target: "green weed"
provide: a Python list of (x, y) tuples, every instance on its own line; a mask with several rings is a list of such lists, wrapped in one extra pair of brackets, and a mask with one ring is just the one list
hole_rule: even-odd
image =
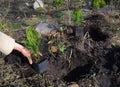
[(0, 30), (2, 30), (4, 26), (4, 25), (3, 21), (0, 21)]
[(51, 86), (47, 86), (50, 87), (55, 87), (53, 85), (49, 85)]
[(59, 29), (60, 32), (63, 32), (64, 31), (64, 27), (61, 26)]
[(8, 22), (8, 28), (12, 30), (13, 29), (15, 29), (15, 25), (14, 24), (10, 22), (9, 24)]
[(62, 42), (60, 43), (59, 44), (58, 42), (57, 47), (60, 52), (64, 52), (66, 49), (66, 47), (64, 43)]
[(57, 8), (62, 6), (63, 0), (54, 0), (52, 4), (52, 6)]
[(15, 29), (20, 28), (20, 24), (16, 24), (11, 22), (8, 22), (7, 25), (8, 29), (12, 30)]
[(17, 24), (10, 22), (2, 20), (1, 22), (0, 20), (0, 30), (5, 30), (6, 29), (11, 30), (15, 29), (20, 28), (20, 24)]

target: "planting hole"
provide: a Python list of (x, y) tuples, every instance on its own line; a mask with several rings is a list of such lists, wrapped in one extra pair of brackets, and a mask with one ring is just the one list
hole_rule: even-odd
[(85, 64), (87, 65), (77, 67), (67, 74), (68, 75), (64, 77), (63, 80), (67, 82), (74, 82), (78, 81), (84, 77), (85, 75), (86, 77), (86, 73), (87, 75), (90, 71), (92, 64), (90, 62), (89, 64)]
[(102, 32), (100, 28), (96, 26), (90, 26), (89, 35), (90, 33), (91, 38), (95, 41), (105, 41), (108, 37), (108, 35), (107, 34)]

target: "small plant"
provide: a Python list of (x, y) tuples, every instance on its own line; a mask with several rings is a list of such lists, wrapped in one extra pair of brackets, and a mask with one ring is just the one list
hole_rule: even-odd
[(106, 4), (107, 3), (103, 0), (92, 0), (92, 1), (91, 5), (93, 9), (98, 9), (104, 7)]
[(65, 42), (61, 42), (49, 41), (48, 44), (51, 44), (49, 48), (50, 53), (53, 52), (51, 53), (55, 53), (59, 51), (60, 52), (64, 52), (66, 49), (67, 48), (65, 44), (63, 43)]
[(61, 6), (62, 6), (63, 0), (54, 0), (52, 4), (52, 6), (57, 8)]
[(83, 19), (82, 12), (82, 10), (80, 9), (75, 9), (73, 12), (73, 18), (74, 24), (75, 26), (79, 26), (81, 23)]
[(61, 26), (59, 29), (60, 32), (63, 32), (64, 31), (64, 27)]
[(11, 22), (8, 22), (7, 25), (8, 29), (12, 30), (15, 29), (20, 28), (20, 24), (16, 24)]
[(3, 20), (1, 20), (0, 23), (0, 30), (9, 30), (18, 29), (16, 28), (21, 27), (20, 24), (15, 24), (15, 23)]
[(49, 85), (51, 86), (47, 86), (50, 87), (55, 87), (53, 85)]
[(40, 45), (41, 35), (39, 34), (38, 33), (34, 28), (35, 27), (31, 27), (31, 26), (27, 28), (26, 31), (26, 38), (24, 38), (22, 42), (23, 42), (28, 49), (31, 50), (31, 57), (35, 59), (32, 60), (39, 61), (40, 59), (40, 47), (39, 43)]
[(2, 30), (4, 26), (4, 25), (3, 21), (0, 21), (0, 30)]
[(8, 28), (12, 30), (13, 29), (15, 29), (15, 25), (14, 24), (10, 22), (9, 24), (8, 22)]
[(39, 7), (35, 10), (38, 11), (43, 11), (45, 10), (41, 7)]
[(64, 52), (66, 48), (65, 44), (62, 42), (60, 43), (59, 43), (57, 47), (59, 48), (57, 49), (61, 52)]

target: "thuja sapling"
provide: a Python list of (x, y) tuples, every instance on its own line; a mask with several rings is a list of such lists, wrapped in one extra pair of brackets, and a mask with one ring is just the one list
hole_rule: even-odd
[(79, 26), (81, 23), (83, 19), (82, 12), (82, 10), (80, 9), (77, 9), (73, 10), (73, 16), (74, 26)]
[(25, 44), (26, 48), (29, 48), (27, 49), (31, 50), (31, 57), (33, 61), (33, 65), (32, 63), (31, 68), (32, 66), (34, 70), (40, 73), (44, 73), (42, 72), (46, 71), (47, 63), (47, 58), (42, 58), (41, 60), (40, 46), (41, 38), (42, 38), (40, 34), (36, 31), (34, 27), (31, 26), (27, 28), (26, 31), (26, 38), (24, 38), (22, 42)]
[(83, 33), (82, 35), (83, 31), (83, 28), (81, 27), (80, 26), (83, 20), (82, 10), (80, 9), (77, 9), (73, 10), (73, 15), (74, 27), (72, 28), (73, 32), (73, 35), (76, 37), (82, 37)]
[(107, 3), (103, 0), (92, 0), (91, 5), (92, 9), (98, 9), (104, 7), (106, 4)]
[(26, 48), (28, 48), (31, 52), (31, 56), (33, 60), (33, 61), (38, 62), (36, 61), (40, 61), (40, 45), (41, 35), (39, 34), (38, 33), (35, 29), (35, 28), (31, 26), (27, 28), (26, 31), (26, 38), (24, 38), (22, 42), (25, 44)]

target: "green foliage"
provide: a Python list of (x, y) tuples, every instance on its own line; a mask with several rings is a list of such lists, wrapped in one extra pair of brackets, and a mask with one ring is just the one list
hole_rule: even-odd
[(41, 14), (38, 19), (41, 20), (46, 20), (47, 18), (48, 17), (44, 14)]
[(51, 86), (47, 86), (50, 87), (54, 87), (52, 84)]
[(78, 1), (83, 2), (85, 0), (80, 0)]
[(0, 22), (0, 30), (2, 30), (6, 29), (11, 30), (16, 29), (21, 27), (20, 24), (16, 24), (12, 22), (8, 22), (8, 21), (3, 20), (1, 21)]
[(2, 30), (4, 26), (4, 25), (3, 21), (0, 21), (0, 30)]
[(13, 28), (14, 30), (16, 26), (12, 23), (10, 23), (12, 22), (8, 23), (8, 28), (12, 30)]
[(20, 28), (20, 24), (16, 24), (11, 22), (8, 22), (7, 25), (8, 29), (12, 30), (15, 29)]
[(52, 4), (52, 6), (57, 8), (58, 7), (62, 6), (63, 0), (54, 0)]
[(92, 1), (91, 5), (93, 9), (98, 9), (104, 7), (106, 4), (107, 3), (103, 0), (92, 0)]
[(39, 59), (40, 54), (39, 56), (40, 49), (40, 45), (39, 44), (41, 37), (38, 33), (34, 28), (35, 27), (31, 27), (31, 26), (27, 28), (26, 31), (26, 38), (24, 38), (22, 42), (23, 42), (28, 49), (32, 51), (31, 52), (32, 56), (38, 58)]
[(61, 26), (59, 29), (60, 32), (63, 32), (64, 30), (65, 29)]
[(116, 34), (120, 35), (120, 26), (118, 29), (117, 27)]
[(45, 10), (41, 7), (39, 7), (35, 10), (38, 11), (43, 11)]
[(57, 43), (57, 47), (60, 52), (64, 52), (66, 48), (65, 44), (62, 42), (58, 44)]
[(75, 9), (73, 12), (73, 17), (74, 25), (79, 26), (81, 23), (83, 19), (82, 10), (80, 9)]

